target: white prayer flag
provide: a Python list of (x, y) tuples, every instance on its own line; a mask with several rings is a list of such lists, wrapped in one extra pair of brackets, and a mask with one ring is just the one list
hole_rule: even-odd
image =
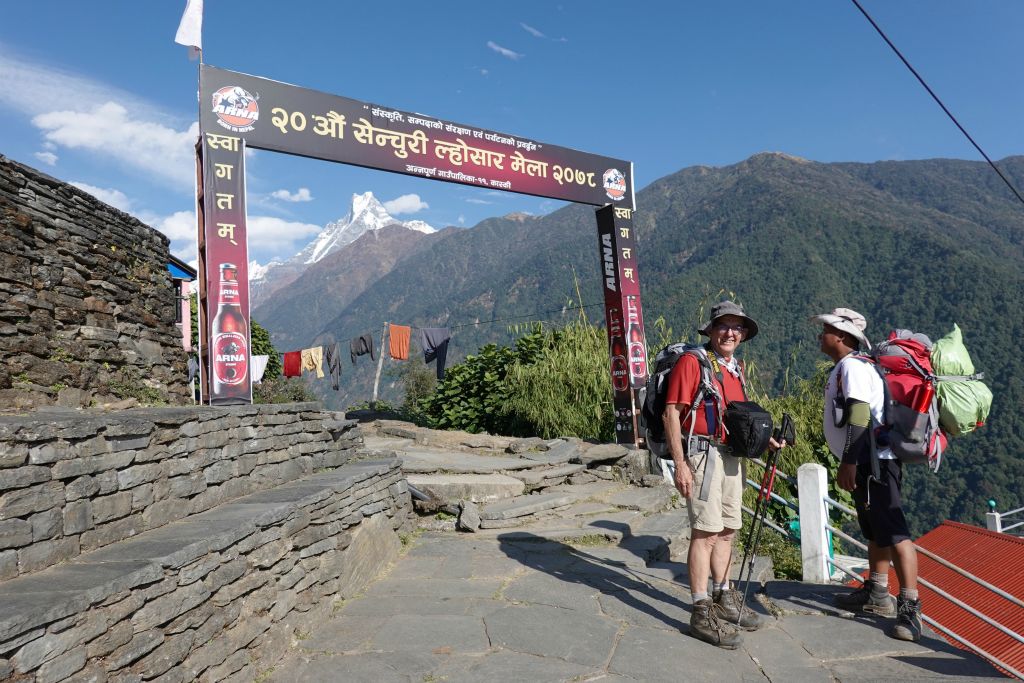
[(186, 6), (175, 37), (175, 42), (192, 48), (193, 57), (202, 50), (202, 28), (203, 0), (186, 0)]

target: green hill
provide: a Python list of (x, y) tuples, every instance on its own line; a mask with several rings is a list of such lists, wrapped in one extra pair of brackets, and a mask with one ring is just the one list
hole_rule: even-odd
[[(636, 221), (645, 320), (663, 316), (678, 333), (694, 329), (696, 312), (708, 292), (733, 291), (762, 326), (761, 335), (742, 353), (756, 362), (763, 385), (781, 391), (787, 372), (808, 377), (822, 357), (808, 316), (840, 305), (857, 309), (869, 318), (868, 336), (879, 340), (893, 327), (907, 327), (939, 338), (958, 322), (979, 369), (985, 371), (996, 398), (989, 425), (975, 435), (954, 442), (947, 463), (936, 477), (916, 469), (909, 472), (909, 512), (919, 532), (946, 518), (982, 524), (987, 499), (995, 498), (1003, 510), (1024, 505), (1020, 485), (1024, 478), (1021, 457), (1024, 420), (1016, 407), (1024, 397), (1024, 361), (1006, 345), (1024, 335), (1023, 208), (984, 162), (933, 160), (863, 164), (813, 162), (768, 152), (726, 168), (692, 167), (658, 180), (638, 193)], [(601, 302), (596, 230), (592, 207), (571, 206), (542, 218), (487, 220), (470, 230), (451, 231), (414, 253), (360, 294), (326, 328), (341, 340), (378, 327), (385, 320), (417, 326), (453, 325), (452, 356), (461, 357), (488, 341), (510, 342), (505, 324), (453, 327), (482, 320), (528, 316), (557, 321), (563, 316), (551, 313), (574, 295), (573, 272), (579, 277), (585, 303)], [(367, 362), (347, 379), (350, 392), (341, 399), (365, 398), (372, 370)], [(1024, 186), (1024, 157), (1001, 160), (1003, 172)], [(600, 306), (591, 309), (591, 319), (602, 319)]]

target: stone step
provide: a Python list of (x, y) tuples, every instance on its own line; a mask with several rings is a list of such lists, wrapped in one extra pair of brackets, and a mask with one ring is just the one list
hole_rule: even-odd
[(256, 660), (275, 661), (297, 629), (309, 630), (312, 620), (329, 614), (332, 601), (353, 596), (398, 556), (401, 545), (396, 530), (406, 522), (412, 503), (397, 460), (355, 462), (227, 502), (213, 508), (79, 556), (66, 563), (0, 583), (0, 679), (35, 680), (148, 680), (152, 679), (250, 681), (257, 678)]
[(531, 515), (569, 505), (577, 501), (571, 493), (558, 492), (533, 495), (521, 496), (487, 506), (480, 511), (481, 521), (496, 520), (507, 520)]
[(581, 455), (581, 450), (579, 445), (574, 442), (568, 442), (559, 440), (549, 445), (548, 450), (528, 451), (521, 454), (523, 458), (548, 464), (564, 464), (572, 462), (578, 462)]
[(606, 502), (620, 508), (652, 513), (664, 511), (673, 505), (673, 501), (678, 499), (678, 494), (673, 497), (675, 490), (665, 486), (645, 488), (631, 487), (600, 498)]
[(402, 468), (405, 473), (440, 473), (483, 474), (518, 471), (532, 469), (541, 466), (536, 462), (516, 457), (493, 456), (465, 453), (422, 446), (406, 446), (394, 452), (402, 459)]
[(406, 475), (409, 485), (441, 502), (450, 503), (466, 500), (481, 503), (491, 502), (515, 497), (524, 493), (526, 486), (522, 479), (502, 474), (436, 474), (410, 473)]
[(520, 480), (529, 488), (545, 488), (563, 483), (571, 475), (585, 470), (585, 466), (581, 464), (566, 464), (558, 466), (517, 471), (510, 475)]

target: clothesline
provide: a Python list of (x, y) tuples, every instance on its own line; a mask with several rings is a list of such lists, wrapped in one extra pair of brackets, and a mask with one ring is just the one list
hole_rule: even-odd
[[(474, 327), (482, 325), (503, 322), (536, 316), (562, 312), (570, 310), (579, 310), (601, 306), (604, 306), (604, 302), (579, 305), (563, 306), (561, 308), (521, 315), (473, 322), (454, 325), (445, 325), (450, 330), (461, 329), (467, 327)], [(349, 343), (359, 336), (347, 339), (335, 340), (340, 344)], [(410, 325), (409, 327), (415, 330), (430, 329)], [(528, 322), (549, 322), (551, 321), (536, 319)]]
[[(545, 320), (538, 320), (536, 316), (603, 306), (603, 302), (567, 306), (542, 312), (506, 317), (436, 328), (430, 328), (384, 323), (380, 339), (380, 364), (384, 361), (385, 339), (389, 337), (388, 352), (393, 360), (407, 360), (409, 356), (410, 334), (412, 330), (418, 330), (425, 363), (436, 362), (438, 380), (443, 379), (448, 346), (452, 330), (488, 324), (533, 318), (532, 322), (549, 322)], [(373, 333), (367, 333), (338, 342), (329, 332), (321, 332), (313, 340), (321, 339), (323, 343), (308, 348), (282, 353), (282, 368), (286, 377), (299, 376), (305, 371), (310, 372), (315, 371), (318, 378), (324, 378), (323, 365), (327, 364), (332, 380), (333, 388), (337, 391), (340, 377), (340, 345), (349, 342), (352, 364), (356, 363), (357, 356), (369, 354), (372, 360), (376, 360)], [(381, 367), (378, 363), (377, 375), (379, 380)]]

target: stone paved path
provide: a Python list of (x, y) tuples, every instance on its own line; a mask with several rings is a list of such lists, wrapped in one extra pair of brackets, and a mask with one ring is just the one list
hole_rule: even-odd
[(430, 533), (412, 540), (406, 554), (360, 596), (336, 607), (332, 617), (308, 633), (296, 633), (289, 656), (260, 678), (263, 683), (327, 682), (414, 683), (605, 681), (803, 681), (1004, 680), (990, 666), (929, 633), (920, 644), (901, 643), (884, 636), (884, 621), (844, 617), (828, 607), (836, 587), (772, 581), (766, 590), (779, 619), (768, 615), (761, 603), (753, 605), (770, 621), (763, 630), (746, 634), (744, 645), (737, 651), (723, 651), (686, 636), (691, 600), (684, 581), (685, 565), (673, 562), (646, 564), (637, 552), (615, 545), (572, 545), (531, 536), (521, 529), (514, 538)]

